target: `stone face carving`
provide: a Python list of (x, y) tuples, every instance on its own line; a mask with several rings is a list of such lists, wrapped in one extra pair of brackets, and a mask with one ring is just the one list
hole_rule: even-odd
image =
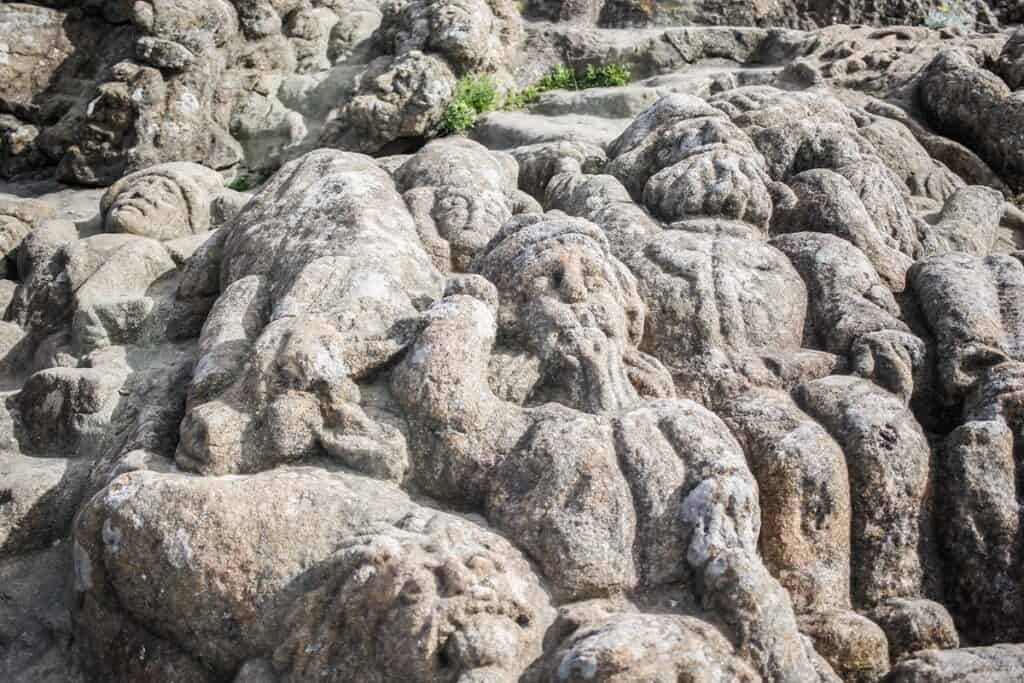
[[(638, 280), (637, 290), (650, 312), (642, 345), (668, 367), (678, 390), (711, 406), (738, 436), (762, 494), (762, 555), (821, 637), (839, 632), (876, 643), (880, 632), (870, 622), (842, 617), (844, 607), (870, 608), (894, 598), (913, 599), (937, 595), (938, 576), (924, 571), (936, 565), (929, 478), (931, 448), (905, 402), (929, 382), (925, 342), (905, 324), (892, 290), (902, 291), (909, 264), (952, 220), (927, 227), (909, 210), (899, 179), (857, 134), (857, 123), (838, 102), (759, 89), (743, 94), (740, 89), (718, 104), (737, 125), (758, 131), (751, 137), (700, 102), (677, 96), (665, 98), (640, 117), (610, 148), (613, 159), (608, 166), (621, 180), (583, 174), (578, 162), (569, 157), (547, 184), (548, 204), (598, 222)], [(791, 109), (826, 116), (833, 140), (782, 132)], [(864, 653), (880, 673), (888, 669), (888, 648), (869, 647)], [(852, 666), (853, 651), (825, 648), (837, 671)], [(655, 191), (661, 178), (689, 178), (662, 195)], [(970, 194), (950, 194), (947, 212), (952, 217)], [(867, 463), (898, 451), (893, 470)], [(826, 377), (844, 366), (875, 383), (851, 377)], [(663, 196), (688, 209), (667, 213)], [(650, 216), (629, 201), (628, 183)], [(923, 611), (909, 611), (906, 619), (927, 619)], [(829, 205), (839, 197), (850, 204), (842, 210)], [(985, 207), (984, 190), (976, 190), (977, 202)], [(950, 643), (948, 628), (937, 641)], [(780, 235), (766, 242), (768, 228)], [(858, 499), (869, 490), (871, 503)]]
[[(127, 2), (0, 4), (0, 173), (19, 177), (0, 192), (0, 596), (0, 680), (296, 683), (309, 680), (450, 683), (581, 681), (818, 681), (1019, 680), (1023, 573), (1019, 463), (1024, 215), (1011, 201), (1020, 35), (834, 26), (809, 33), (742, 26), (602, 30), (705, 11), (708, 23), (746, 16), (742, 8), (625, 1), (515, 4), (504, 0), (155, 0)], [(436, 137), (461, 77), (486, 75), (502, 100), (560, 63), (576, 70), (622, 62), (633, 71), (629, 85), (544, 93), (533, 103), (484, 115), (469, 136)], [(51, 177), (105, 187), (82, 191), (50, 183)], [(754, 22), (785, 11), (760, 3)], [(818, 20), (814, 7), (790, 21)]]
[(362, 68), (354, 81), (351, 99), (334, 108), (319, 138), (320, 144), (369, 153), (379, 153), (385, 150), (400, 151), (402, 145), (422, 140), (436, 132), (445, 109), (451, 100), (458, 77), (471, 73), (497, 73), (498, 82), (507, 77), (511, 56), (523, 40), (518, 13), (510, 0), (446, 0), (442, 2), (382, 2), (382, 19), (374, 37), (381, 54)]
[[(174, 655), (166, 658), (202, 680), (213, 680), (202, 670), (233, 673), (249, 658), (271, 657), (278, 672), (298, 679), (327, 672), (331, 680), (393, 680), (396, 675), (424, 681), (452, 675), (486, 675), (509, 681), (538, 653), (543, 631), (552, 618), (546, 596), (524, 557), (502, 538), (472, 522), (417, 505), (393, 485), (366, 478), (308, 468), (283, 468), (249, 478), (193, 478), (147, 472), (128, 473), (89, 502), (75, 526), (75, 588), (82, 599), (78, 622), (95, 658), (90, 663), (97, 675), (145, 675), (153, 671), (152, 656), (119, 665), (115, 654), (122, 648), (155, 647), (148, 627), (175, 640), (160, 646)], [(252, 531), (265, 539), (262, 548), (243, 540)], [(311, 526), (308, 521), (329, 511), (330, 520)], [(154, 581), (166, 587), (154, 601)], [(192, 604), (173, 597), (188, 594)], [(227, 565), (220, 553), (225, 551), (232, 557)]]
[(228, 52), (238, 37), (238, 18), (234, 7), (225, 0), (200, 0), (186, 4), (160, 0), (135, 2), (127, 16), (134, 28), (134, 54), (125, 54), (109, 64), (88, 100), (80, 102), (65, 114), (65, 125), (73, 132), (60, 160), (59, 175), (67, 181), (104, 186), (130, 172), (163, 162), (184, 161), (201, 163), (214, 168), (226, 168), (240, 161), (240, 150), (226, 130), (223, 97), (216, 91), (226, 72)]
[(221, 208), (237, 211), (241, 202), (237, 194), (224, 187), (224, 180), (220, 174), (197, 164), (185, 163), (168, 163), (148, 168), (126, 176), (115, 183), (108, 189), (101, 203), (105, 229), (109, 232), (127, 233), (160, 240), (170, 240), (204, 232), (214, 227), (228, 217), (214, 205), (219, 203)]
[(578, 623), (556, 650), (550, 655), (529, 680), (592, 681), (610, 681), (627, 677), (634, 680), (685, 680), (703, 676), (718, 676), (726, 680), (745, 681), (759, 680), (757, 674), (731, 651), (731, 646), (716, 630), (698, 620), (675, 616), (634, 614), (612, 614)]
[[(71, 14), (41, 7), (3, 9), (0, 22), (12, 34), (35, 32), (39, 40), (14, 43), (5, 53), (19, 56), (3, 65), (5, 81), (0, 98), (12, 104), (0, 113), (0, 168), (7, 176), (56, 165), (59, 177), (67, 182), (106, 186), (125, 175), (161, 163), (187, 161), (222, 170), (237, 166), (265, 175), (320, 144), (363, 152), (378, 152), (391, 145), (416, 147), (437, 130), (458, 76), (485, 71), (507, 84), (523, 34), (518, 8), (508, 0), (438, 2), (275, 2), (244, 0), (149, 0), (142, 2), (91, 2)], [(45, 107), (32, 100), (44, 91), (51, 96)]]
[(518, 164), (510, 157), (500, 152), (492, 152), (475, 142), (462, 138), (443, 138), (430, 143), (395, 169), (394, 174), (397, 186), (415, 218), (419, 236), (438, 269), (446, 272), (467, 272), (474, 257), (515, 213), (541, 209), (536, 201), (517, 189)]
[[(700, 592), (705, 603), (716, 607), (735, 631), (741, 650), (765, 677), (815, 677), (811, 658), (798, 634), (788, 598), (755, 555), (759, 516), (756, 489), (739, 447), (719, 420), (692, 402), (673, 399), (667, 374), (658, 362), (634, 348), (643, 325), (643, 311), (631, 273), (610, 254), (608, 244), (598, 227), (583, 220), (535, 215), (507, 223), (474, 266), (493, 282), (498, 294), (476, 298), (460, 295), (448, 296), (429, 310), (429, 321), (395, 376), (394, 389), (414, 425), (422, 470), (414, 476), (432, 494), (483, 509), (491, 521), (537, 558), (558, 595), (577, 598), (609, 595), (620, 590), (682, 581)], [(538, 382), (522, 394), (525, 404), (553, 400), (535, 408), (520, 407), (495, 395), (490, 385), (491, 349), (497, 337), (520, 346), (523, 355), (498, 372), (523, 371)], [(685, 553), (665, 553), (664, 538), (678, 538)], [(545, 386), (545, 379), (557, 373), (562, 379), (558, 386)], [(502, 386), (523, 384), (522, 380), (503, 378)]]

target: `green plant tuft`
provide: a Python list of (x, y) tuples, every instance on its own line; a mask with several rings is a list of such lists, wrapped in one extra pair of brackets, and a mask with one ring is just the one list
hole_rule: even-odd
[(504, 107), (506, 109), (520, 109), (533, 103), (538, 99), (542, 91), (535, 85), (518, 90), (510, 91), (506, 96)]
[(241, 173), (226, 185), (230, 189), (240, 192), (248, 192), (263, 184), (267, 179), (266, 175), (259, 173)]
[(463, 133), (474, 126), (478, 115), (478, 113), (471, 105), (464, 101), (457, 100), (450, 103), (446, 109), (441, 122), (441, 134), (448, 135)]
[(464, 102), (475, 110), (479, 115), (493, 110), (498, 106), (498, 89), (492, 77), (486, 74), (470, 74), (460, 79), (456, 86), (454, 100)]
[(536, 101), (543, 92), (556, 89), (571, 90), (580, 90), (597, 87), (616, 87), (628, 84), (631, 79), (631, 72), (628, 66), (621, 64), (609, 64), (600, 66), (588, 65), (582, 76), (578, 76), (571, 68), (565, 65), (557, 65), (547, 72), (537, 83), (517, 91), (511, 91), (506, 96), (504, 108), (509, 109), (520, 109)]
[(631, 71), (627, 66), (620, 64), (610, 64), (597, 67), (593, 65), (588, 65), (582, 79), (582, 88), (607, 87), (618, 87), (628, 84), (631, 78)]
[(566, 65), (556, 65), (538, 81), (535, 87), (541, 92), (557, 89), (576, 90), (581, 89), (576, 78), (575, 72)]
[[(614, 87), (628, 84), (631, 78), (630, 68), (622, 64), (610, 64), (600, 66), (588, 65), (583, 74), (579, 75), (567, 65), (555, 65), (536, 83), (519, 90), (509, 90), (500, 105), (504, 110), (520, 109), (537, 101), (543, 92), (556, 89), (577, 90), (598, 87)], [(441, 136), (464, 133), (475, 125), (478, 117), (499, 107), (499, 90), (492, 77), (486, 74), (469, 74), (458, 80), (452, 101), (445, 110), (439, 129)]]
[(446, 109), (440, 126), (442, 134), (447, 135), (463, 133), (473, 127), (478, 116), (498, 108), (498, 89), (492, 77), (486, 74), (470, 74), (461, 78), (456, 85), (453, 99)]

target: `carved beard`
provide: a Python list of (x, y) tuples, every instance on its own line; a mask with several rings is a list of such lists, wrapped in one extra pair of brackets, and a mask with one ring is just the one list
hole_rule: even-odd
[(581, 411), (594, 414), (620, 411), (635, 405), (640, 399), (628, 377), (624, 357), (623, 340), (610, 337), (597, 327), (579, 327), (562, 331), (552, 360), (557, 360), (557, 367), (550, 375), (564, 387), (564, 399), (569, 406)]

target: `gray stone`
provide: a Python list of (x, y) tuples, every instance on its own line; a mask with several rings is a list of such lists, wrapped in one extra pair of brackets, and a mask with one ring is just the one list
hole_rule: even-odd
[(929, 555), (935, 552), (935, 540), (931, 532), (930, 467), (931, 453), (927, 439), (911, 413), (896, 397), (872, 383), (858, 378), (835, 376), (806, 384), (797, 389), (796, 398), (801, 407), (822, 423), (845, 448), (851, 488), (852, 534), (852, 594), (855, 607), (871, 607), (891, 597), (922, 597), (938, 577), (924, 575), (927, 567), (934, 566)]
[(0, 632), (0, 675), (7, 679), (37, 683), (83, 683), (87, 680), (75, 662), (70, 643), (74, 639), (68, 598), (72, 583), (71, 543), (64, 541), (42, 550), (0, 560)]
[[(127, 671), (139, 675), (185, 661), (200, 681), (235, 671), (247, 659), (272, 656), (275, 669), (300, 679), (313, 671), (332, 671), (337, 680), (390, 680), (392, 672), (423, 681), (449, 666), (462, 673), (482, 669), (511, 675), (537, 652), (544, 628), (551, 618), (546, 596), (523, 557), (504, 540), (471, 521), (422, 507), (390, 484), (315, 468), (282, 468), (270, 473), (244, 478), (205, 478), (138, 472), (120, 477), (90, 502), (79, 519), (75, 535), (75, 586), (81, 601), (76, 616), (77, 631), (88, 645), (93, 672)], [(144, 646), (136, 662), (121, 662), (115, 653)], [(133, 624), (144, 624), (167, 640), (152, 647), (153, 636)], [(265, 539), (259, 547), (247, 542), (251, 533)], [(393, 645), (380, 651), (381, 637)]]
[(985, 681), (995, 683), (1008, 683), (1019, 680), (1024, 670), (1024, 654), (1020, 645), (1012, 644), (1002, 644), (994, 646), (937, 651), (931, 650), (922, 652), (896, 666), (887, 680), (892, 683), (943, 683)]

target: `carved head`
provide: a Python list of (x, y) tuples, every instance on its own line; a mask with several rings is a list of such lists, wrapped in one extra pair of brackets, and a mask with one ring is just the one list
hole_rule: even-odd
[(429, 3), (430, 8), (431, 46), (456, 61), (472, 63), (482, 58), (481, 52), (485, 52), (493, 29), (494, 17), (488, 4), (483, 0), (445, 0), (441, 2)]
[(395, 171), (395, 180), (416, 220), (421, 239), (442, 271), (466, 272), (472, 261), (512, 216), (514, 206), (510, 195), (515, 191), (518, 168), (512, 157), (490, 151), (478, 143), (463, 139), (441, 139), (428, 144)]
[(607, 239), (598, 227), (585, 220), (548, 214), (524, 216), (507, 224), (489, 246), (476, 265), (476, 270), (496, 284), (501, 300), (499, 319), (503, 334), (518, 336), (528, 349), (544, 358), (603, 356), (614, 348), (620, 356), (626, 347), (636, 346), (642, 333), (645, 309), (637, 293), (635, 280), (623, 264), (611, 255)]
[(690, 156), (652, 176), (644, 188), (643, 199), (649, 210), (667, 221), (677, 221), (705, 217), (741, 221), (756, 227), (766, 235), (773, 207), (768, 187), (771, 180), (758, 161), (741, 155), (723, 145), (717, 148)]
[[(545, 629), (552, 616), (546, 597), (524, 558), (508, 543), (452, 516), (418, 511), (407, 515), (395, 526), (364, 534), (340, 546), (324, 576), (331, 577), (323, 589), (308, 592), (297, 601), (288, 619), (289, 636), (274, 658), (286, 664), (296, 678), (320, 677), (322, 671), (336, 672), (335, 680), (391, 681), (406, 680), (456, 681), (510, 681), (519, 677), (513, 674), (538, 655)], [(383, 658), (353, 657), (368, 648), (389, 653)], [(323, 647), (309, 648), (309, 642), (325, 643)]]
[(174, 162), (155, 166), (127, 175), (109, 188), (101, 202), (105, 231), (134, 234), (160, 240), (168, 240), (208, 231), (211, 227), (211, 209), (214, 199), (225, 191), (223, 178), (219, 173), (197, 164), (182, 162)]
[(475, 256), (487, 245), (490, 240), (512, 216), (507, 197), (491, 190), (477, 191), (467, 188), (448, 186), (437, 190), (432, 215), (439, 236), (449, 244), (453, 266), (457, 270), (463, 271), (467, 269)]

